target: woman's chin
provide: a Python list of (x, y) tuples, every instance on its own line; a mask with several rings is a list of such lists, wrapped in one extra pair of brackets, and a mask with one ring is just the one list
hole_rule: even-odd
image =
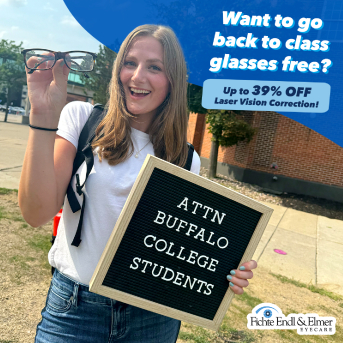
[(152, 116), (155, 112), (157, 110), (151, 111), (147, 111), (142, 109), (132, 108), (128, 108), (128, 112), (133, 115), (137, 117), (144, 117), (148, 116), (148, 117)]
[(136, 110), (130, 110), (129, 108), (128, 112), (132, 115), (137, 117), (141, 115), (142, 113), (142, 111)]

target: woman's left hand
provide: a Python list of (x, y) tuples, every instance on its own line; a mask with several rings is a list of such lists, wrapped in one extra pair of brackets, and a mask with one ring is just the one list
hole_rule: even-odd
[(237, 269), (232, 270), (228, 276), (227, 277), (227, 278), (230, 283), (230, 287), (235, 294), (239, 295), (244, 293), (243, 287), (248, 287), (249, 283), (247, 279), (252, 279), (254, 273), (250, 270), (257, 268), (257, 262), (253, 260), (250, 261), (245, 263), (244, 263)]

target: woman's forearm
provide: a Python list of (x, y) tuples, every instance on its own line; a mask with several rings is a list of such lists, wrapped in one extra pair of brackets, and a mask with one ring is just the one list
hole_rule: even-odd
[[(75, 156), (75, 149), (70, 142), (64, 143), (56, 150), (57, 143), (56, 132), (30, 128), (29, 137), (23, 165), (19, 188), (19, 203), (24, 219), (31, 225), (36, 227), (46, 223), (58, 212), (62, 204), (67, 185), (69, 181), (72, 169), (73, 156)], [(69, 69), (65, 64), (61, 58), (55, 64), (52, 69), (37, 71), (33, 73), (27, 71), (27, 79), (28, 93), (31, 105), (30, 122), (33, 126), (49, 129), (53, 129), (57, 128), (61, 112), (66, 103), (67, 93), (67, 85)], [(67, 155), (66, 170), (63, 169), (64, 159), (64, 155)]]
[(56, 135), (55, 132), (39, 130), (30, 128), (30, 132), (23, 165), (19, 188), (19, 203), (24, 219), (32, 226), (36, 227), (44, 224), (50, 220), (58, 211), (62, 204), (59, 196), (54, 163), (54, 147)]

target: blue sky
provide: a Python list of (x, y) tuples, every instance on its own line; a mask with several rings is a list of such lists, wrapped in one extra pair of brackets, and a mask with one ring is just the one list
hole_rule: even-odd
[(94, 38), (78, 24), (65, 5), (63, 0), (53, 0), (45, 2), (44, 0), (0, 0), (0, 39), (13, 40), (18, 44), (23, 41), (23, 48), (44, 48), (57, 51), (84, 50), (85, 51), (98, 52), (100, 43)]

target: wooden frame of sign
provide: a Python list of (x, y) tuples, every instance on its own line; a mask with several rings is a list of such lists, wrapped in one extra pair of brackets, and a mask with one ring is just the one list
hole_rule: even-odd
[(241, 264), (250, 260), (273, 212), (271, 208), (218, 184), (155, 157), (148, 155), (135, 182), (90, 282), (90, 291), (163, 315), (205, 327), (217, 331), (233, 298), (234, 294), (226, 277), (230, 270), (238, 268)]

